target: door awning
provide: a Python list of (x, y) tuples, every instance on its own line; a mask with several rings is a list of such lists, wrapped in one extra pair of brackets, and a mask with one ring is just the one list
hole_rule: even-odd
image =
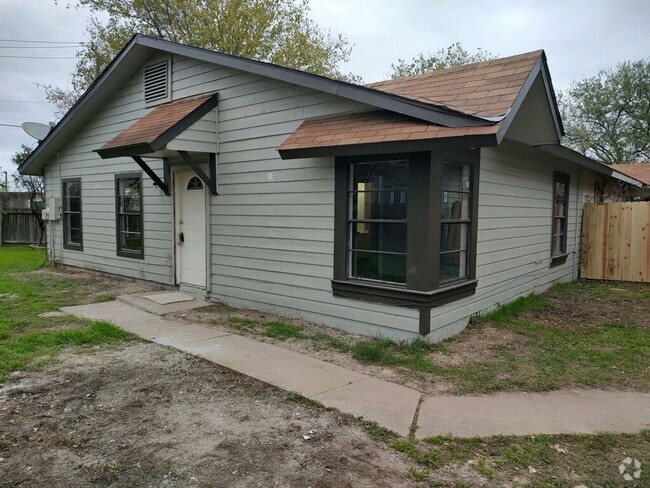
[(218, 102), (218, 96), (215, 92), (199, 96), (182, 99), (160, 105), (103, 145), (100, 149), (95, 150), (101, 158), (106, 159), (118, 157), (149, 154), (165, 149), (167, 145), (179, 135), (197, 122), (215, 108)]
[[(212, 121), (215, 141), (204, 141), (199, 147), (198, 152), (209, 156), (208, 174), (205, 173), (189, 152), (197, 149), (196, 142), (192, 142), (174, 141), (177, 137), (189, 129), (216, 108), (218, 101), (218, 93), (210, 93), (199, 96), (189, 97), (160, 105), (103, 145), (100, 149), (95, 150), (101, 158), (131, 157), (134, 161), (154, 182), (166, 195), (170, 196), (170, 171), (167, 157), (173, 152), (182, 158), (206, 184), (212, 194), (217, 195), (216, 172), (216, 115)], [(163, 157), (163, 177), (158, 176), (145, 161), (142, 157)]]

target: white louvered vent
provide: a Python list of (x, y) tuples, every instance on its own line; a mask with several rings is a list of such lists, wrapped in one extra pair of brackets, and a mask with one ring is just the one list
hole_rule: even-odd
[(156, 101), (163, 100), (167, 100), (169, 97), (169, 64), (166, 60), (162, 62), (149, 65), (144, 67), (144, 99), (146, 105)]

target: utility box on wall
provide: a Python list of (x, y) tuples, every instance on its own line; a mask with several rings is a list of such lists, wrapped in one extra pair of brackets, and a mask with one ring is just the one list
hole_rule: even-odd
[(42, 212), (42, 216), (43, 220), (48, 221), (56, 221), (60, 220), (61, 216), (61, 207), (60, 198), (56, 197), (48, 198), (47, 206)]

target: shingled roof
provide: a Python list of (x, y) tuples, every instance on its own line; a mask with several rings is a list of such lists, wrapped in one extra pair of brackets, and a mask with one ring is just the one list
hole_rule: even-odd
[(614, 164), (610, 165), (610, 168), (623, 173), (642, 182), (646, 185), (650, 185), (650, 163), (637, 163), (635, 164)]
[(143, 153), (152, 153), (161, 148), (168, 142), (217, 105), (217, 94), (211, 93), (195, 97), (189, 97), (160, 105), (103, 145), (97, 152), (102, 158), (106, 158)]
[(543, 53), (539, 50), (533, 52), (431, 72), (419, 75), (369, 84), (369, 88), (432, 105), (445, 107), (469, 115), (495, 119), (492, 125), (476, 127), (447, 127), (384, 111), (374, 111), (308, 120), (304, 122), (277, 149), (286, 156), (293, 151), (316, 148), (412, 140), (438, 139), (474, 135), (496, 134), (500, 129), (503, 118), (507, 115)]
[(371, 88), (422, 102), (446, 107), (470, 115), (485, 117), (500, 117), (507, 113), (543, 51), (539, 50), (523, 54), (435, 71), (419, 75), (383, 81), (366, 85)]

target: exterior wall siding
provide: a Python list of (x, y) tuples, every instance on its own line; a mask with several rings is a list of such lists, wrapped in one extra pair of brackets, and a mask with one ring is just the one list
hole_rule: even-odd
[[(471, 316), (484, 313), (519, 297), (534, 293), (540, 293), (557, 283), (572, 281), (578, 278), (580, 234), (583, 204), (593, 197), (593, 174), (574, 165), (561, 165), (553, 162), (551, 158), (534, 160), (500, 148), (483, 148), (481, 154), (480, 187), (477, 256), (477, 272), (478, 285), (475, 295), (431, 310), (431, 339), (438, 341), (457, 333), (466, 327)], [(567, 260), (562, 264), (551, 267), (551, 238), (553, 179), (554, 170), (570, 174), (570, 187), (567, 234)]]
[[(219, 106), (214, 118), (210, 115), (178, 139), (209, 148), (217, 141), (218, 195), (209, 197), (210, 265), (210, 298), (235, 306), (248, 307), (309, 320), (362, 334), (378, 334), (393, 338), (416, 337), (419, 319), (417, 310), (340, 298), (332, 296), (334, 216), (334, 158), (322, 158), (281, 161), (276, 147), (307, 118), (363, 110), (369, 107), (322, 93), (180, 57), (172, 57), (172, 100), (213, 91), (219, 92)], [(447, 338), (465, 327), (471, 315), (478, 314), (519, 296), (546, 289), (555, 282), (568, 281), (577, 276), (580, 211), (588, 183), (578, 190), (578, 168), (556, 168), (548, 161), (530, 161), (498, 149), (484, 149), (481, 154), (480, 202), (477, 259), (478, 288), (474, 296), (431, 310), (432, 340)], [(115, 247), (115, 203), (114, 174), (141, 170), (128, 158), (101, 160), (93, 151), (147, 113), (142, 96), (142, 72), (138, 72), (53, 159), (45, 170), (47, 198), (60, 196), (60, 178), (82, 177), (84, 251), (62, 250), (62, 221), (50, 223), (50, 252), (64, 264), (174, 285), (174, 250), (172, 197), (164, 195), (145, 174), (143, 180), (145, 258), (141, 260), (117, 257)], [(549, 268), (550, 253), (552, 184), (554, 168), (571, 174), (568, 238), (569, 257), (564, 265)], [(162, 162), (151, 160), (152, 169), (162, 175)], [(216, 118), (217, 134), (210, 129)]]
[(231, 305), (253, 308), (314, 321), (358, 333), (379, 334), (390, 337), (414, 336), (418, 329), (418, 312), (414, 310), (333, 297), (330, 282), (333, 270), (334, 158), (325, 158), (282, 161), (275, 148), (307, 118), (337, 113), (367, 110), (366, 106), (302, 88), (185, 59), (175, 59), (172, 90), (174, 99), (210, 91), (219, 91), (218, 124), (218, 196), (211, 197), (211, 297)]

